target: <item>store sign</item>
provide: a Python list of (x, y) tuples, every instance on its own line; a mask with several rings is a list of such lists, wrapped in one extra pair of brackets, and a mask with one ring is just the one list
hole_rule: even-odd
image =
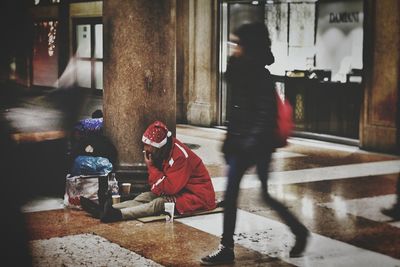
[(360, 17), (359, 12), (343, 12), (337, 13), (331, 12), (329, 15), (329, 23), (352, 23), (356, 22), (356, 23), (360, 22)]

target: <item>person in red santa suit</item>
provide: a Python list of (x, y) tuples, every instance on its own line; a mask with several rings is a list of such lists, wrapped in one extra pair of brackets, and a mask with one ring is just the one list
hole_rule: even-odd
[(142, 137), (142, 141), (144, 144), (144, 160), (148, 168), (148, 182), (151, 188), (151, 192), (144, 192), (132, 200), (126, 201), (113, 205), (109, 199), (106, 203), (100, 218), (102, 222), (112, 222), (122, 220), (134, 219), (147, 216), (159, 215), (164, 213), (164, 203), (169, 202), (175, 202), (175, 212), (179, 214), (189, 214), (198, 211), (213, 210), (216, 206), (215, 193), (210, 176), (205, 166), (200, 158), (184, 144), (172, 136), (166, 125), (159, 121), (156, 121), (147, 128)]

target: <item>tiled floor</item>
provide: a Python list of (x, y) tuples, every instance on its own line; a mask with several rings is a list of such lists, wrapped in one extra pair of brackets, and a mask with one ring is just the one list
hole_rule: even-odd
[[(259, 195), (259, 181), (251, 169), (242, 181), (235, 240), (236, 266), (400, 266), (400, 222), (394, 222), (380, 213), (380, 209), (391, 206), (395, 200), (395, 185), (400, 172), (400, 157), (363, 151), (354, 147), (293, 138), (288, 146), (275, 152), (271, 168), (270, 191), (272, 195), (285, 203), (304, 223), (313, 233), (304, 257), (295, 259), (289, 258), (288, 253), (294, 241), (292, 234), (271, 209), (263, 204)], [(103, 224), (82, 211), (70, 210), (61, 208), (62, 200), (41, 199), (42, 202), (32, 202), (24, 207), (35, 266), (48, 266), (49, 261), (58, 266), (74, 266), (80, 264), (87, 266), (158, 266), (198, 266), (200, 258), (217, 247), (222, 229), (222, 214), (213, 214), (177, 219), (172, 224), (162, 221), (147, 223), (132, 221)], [(205, 162), (213, 178), (213, 182), (219, 198), (223, 198), (226, 170), (220, 148), (224, 135), (224, 131), (179, 125), (177, 129), (177, 137), (185, 143), (201, 145), (195, 151)], [(100, 247), (108, 257), (91, 260)], [(36, 252), (46, 250), (45, 257), (40, 258)]]

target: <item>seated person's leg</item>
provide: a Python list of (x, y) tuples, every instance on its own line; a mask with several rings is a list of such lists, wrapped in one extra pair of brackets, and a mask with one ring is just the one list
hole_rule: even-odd
[[(145, 192), (133, 200), (120, 203), (112, 205), (110, 198), (105, 205), (104, 210), (100, 217), (100, 220), (107, 223), (116, 221), (134, 219), (148, 216), (159, 215), (163, 213), (164, 209), (164, 203), (168, 201), (162, 197), (158, 197), (154, 194), (150, 192)], [(130, 204), (133, 206), (125, 205), (128, 207), (122, 207), (126, 204)], [(140, 201), (144, 201), (142, 202), (137, 201), (138, 197)]]
[(120, 210), (118, 209), (113, 208), (111, 199), (108, 199), (105, 203), (103, 212), (100, 215), (100, 221), (105, 223), (114, 222), (122, 220), (122, 214)]
[(138, 195), (134, 200), (138, 202), (145, 203), (151, 202), (152, 201), (157, 198), (158, 198), (158, 196), (150, 191), (146, 192), (144, 192)]
[(147, 203), (142, 203), (144, 204), (132, 207), (129, 207), (121, 209), (122, 217), (125, 220), (140, 218), (148, 216), (154, 216), (162, 214), (164, 211), (164, 203), (168, 202), (162, 197), (158, 197)]
[(123, 201), (123, 202), (111, 205), (113, 206), (113, 208), (120, 209), (138, 206), (139, 205), (150, 202), (156, 198), (158, 197), (158, 196), (151, 192), (146, 192), (139, 194), (137, 197), (132, 200)]
[(118, 203), (111, 205), (114, 207), (112, 208), (120, 209), (124, 208), (137, 206), (143, 204), (142, 202), (139, 202), (134, 199), (133, 200), (129, 200)]
[(122, 203), (113, 204), (113, 208), (119, 209), (137, 206), (143, 204), (143, 203), (147, 203), (153, 200), (158, 197), (158, 196), (151, 192), (144, 192), (140, 194), (137, 197), (132, 200), (129, 200), (121, 202)]

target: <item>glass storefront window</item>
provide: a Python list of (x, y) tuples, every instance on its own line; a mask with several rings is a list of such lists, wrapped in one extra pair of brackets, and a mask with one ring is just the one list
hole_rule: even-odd
[(90, 58), (91, 56), (91, 25), (89, 24), (84, 24), (82, 25), (78, 25), (76, 31), (77, 49), (76, 56), (79, 57), (83, 57)]
[(316, 35), (316, 67), (320, 69), (328, 69), (332, 71), (332, 81), (347, 82), (347, 75), (355, 70), (360, 71), (363, 67), (363, 25), (364, 17), (363, 10), (364, 8), (362, 0), (355, 0), (347, 2), (343, 1), (329, 2), (322, 2), (318, 4), (318, 16), (317, 21), (318, 25)]
[(345, 137), (358, 138), (359, 113), (362, 97), (361, 87), (363, 66), (363, 44), (364, 0), (295, 0), (265, 1), (221, 0), (220, 11), (220, 53), (219, 108), (220, 112), (219, 123), (223, 125), (229, 122), (230, 89), (225, 80), (226, 67), (230, 53), (230, 34), (241, 24), (259, 21), (263, 21), (269, 30), (275, 62), (268, 67), (275, 80), (275, 86), (281, 96), (285, 96), (293, 104), (296, 127), (297, 130), (327, 134), (332, 134)]
[(76, 58), (76, 82), (78, 86), (88, 88), (98, 89), (103, 90), (103, 26), (101, 23), (101, 18), (80, 18), (75, 20), (74, 19), (75, 41), (74, 46), (76, 50), (75, 56)]
[(94, 65), (95, 71), (95, 85), (96, 89), (103, 89), (103, 62), (99, 61), (100, 62), (95, 62), (95, 67)]
[[(313, 47), (314, 41), (314, 19), (309, 22), (309, 18), (304, 17), (305, 14), (314, 16), (315, 3), (296, 3), (296, 7), (293, 12), (301, 12), (292, 23), (301, 24), (297, 27), (290, 28), (291, 4), (287, 2), (261, 1), (229, 1), (227, 0), (222, 3), (220, 11), (221, 22), (220, 65), (220, 90), (221, 108), (220, 121), (222, 125), (229, 121), (229, 104), (230, 98), (229, 94), (230, 90), (224, 79), (224, 74), (226, 70), (226, 65), (231, 52), (230, 37), (236, 28), (245, 23), (258, 22), (264, 22), (269, 30), (272, 44), (271, 48), (275, 58), (275, 63), (268, 67), (272, 74), (277, 75), (284, 76), (287, 69), (291, 69), (291, 64), (301, 68), (305, 68), (306, 64), (309, 64), (309, 58), (314, 58), (308, 54), (314, 51)], [(291, 55), (294, 52), (296, 53), (292, 62)], [(311, 49), (307, 46), (311, 43)], [(307, 40), (311, 36), (311, 41)]]
[(275, 58), (275, 64), (271, 65), (269, 69), (273, 74), (280, 75), (284, 73), (286, 69), (286, 66), (289, 61), (288, 27), (289, 7), (288, 3), (276, 3), (265, 5), (265, 21), (270, 34), (271, 42), (271, 48)]
[[(315, 11), (316, 7), (314, 3), (290, 3), (289, 26), (289, 42), (288, 46), (289, 50), (288, 59), (286, 69), (293, 69), (306, 70), (314, 66), (307, 62), (310, 58), (313, 59), (315, 55), (315, 37), (314, 39), (315, 31)], [(283, 69), (286, 66), (280, 65)]]
[(96, 24), (95, 27), (95, 58), (102, 59), (103, 57), (103, 25), (101, 24)]
[(90, 61), (78, 60), (76, 62), (76, 81), (78, 86), (82, 87), (91, 88), (91, 63)]

